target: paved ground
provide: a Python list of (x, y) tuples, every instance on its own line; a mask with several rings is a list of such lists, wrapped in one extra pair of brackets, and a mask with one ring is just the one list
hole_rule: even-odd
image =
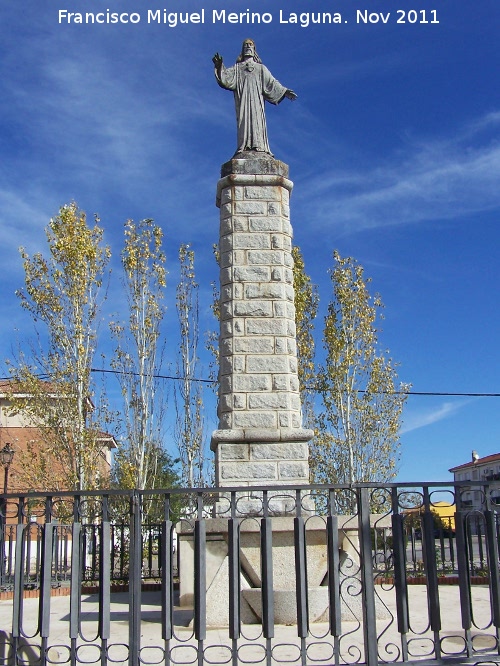
[[(203, 649), (205, 664), (230, 664), (231, 645), (226, 628), (209, 628), (207, 638), (200, 647), (195, 640), (191, 626), (192, 613), (188, 608), (175, 610), (175, 637), (170, 644), (172, 662), (184, 664), (195, 663), (199, 648)], [(141, 658), (145, 664), (164, 664), (164, 643), (161, 637), (161, 613), (159, 592), (147, 592), (142, 595)], [(433, 658), (433, 633), (428, 630), (427, 596), (425, 586), (409, 586), (409, 602), (411, 630), (408, 635), (410, 658)], [(458, 586), (440, 586), (440, 601), (442, 628), (438, 636), (443, 656), (459, 655), (464, 647), (464, 633), (461, 627), (460, 604)], [(400, 661), (402, 641), (397, 628), (395, 594), (394, 589), (384, 590), (377, 586), (380, 602), (386, 610), (377, 621), (377, 633), (380, 659), (386, 661)], [(491, 627), (489, 590), (484, 585), (473, 588), (473, 612), (475, 626), (471, 632), (474, 651), (485, 661), (485, 652), (492, 654), (497, 644), (495, 629)], [(127, 593), (112, 594), (110, 646), (108, 652), (108, 664), (126, 664), (128, 638), (129, 598)], [(69, 597), (52, 597), (50, 613), (50, 661), (57, 664), (66, 663), (68, 658)], [(94, 663), (98, 660), (100, 645), (98, 638), (98, 600), (96, 594), (82, 598), (82, 635), (79, 659), (87, 663)], [(331, 664), (334, 659), (335, 642), (328, 632), (328, 624), (312, 624), (310, 636), (304, 641), (308, 664)], [(275, 638), (270, 641), (273, 663), (300, 663), (300, 642), (295, 626), (280, 626), (275, 627)], [(265, 664), (266, 640), (261, 636), (260, 625), (245, 625), (237, 644), (239, 661)], [(342, 625), (342, 636), (338, 644), (342, 661), (349, 663), (364, 662), (364, 654), (362, 625), (357, 621), (344, 621)], [(35, 664), (38, 659), (37, 615), (38, 611), (38, 599), (26, 599), (23, 610), (23, 629), (27, 639), (23, 654), (26, 664)], [(0, 643), (8, 643), (12, 620), (12, 601), (0, 601)], [(8, 647), (0, 647), (0, 664), (9, 665)]]

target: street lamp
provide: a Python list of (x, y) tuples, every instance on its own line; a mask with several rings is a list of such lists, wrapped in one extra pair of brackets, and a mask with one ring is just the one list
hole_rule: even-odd
[(6, 443), (6, 444), (0, 451), (0, 463), (4, 468), (4, 484), (3, 493), (6, 494), (7, 493), (9, 469), (14, 457), (15, 452), (10, 443)]
[[(5, 498), (1, 498), (0, 503), (0, 588), (3, 587), (5, 580), (6, 555), (5, 551), (6, 539), (6, 515), (7, 501)], [(4, 466), (4, 484), (3, 493), (7, 494), (9, 468), (12, 462), (15, 452), (10, 443), (7, 443), (0, 451), (0, 465)]]

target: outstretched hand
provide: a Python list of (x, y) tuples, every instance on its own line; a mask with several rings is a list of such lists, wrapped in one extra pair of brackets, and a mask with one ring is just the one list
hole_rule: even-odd
[(218, 69), (222, 66), (223, 60), (222, 56), (217, 52), (213, 57), (212, 60), (216, 69)]
[(285, 93), (285, 97), (286, 97), (292, 101), (296, 100), (298, 96), (297, 95), (295, 92), (289, 89), (287, 89)]

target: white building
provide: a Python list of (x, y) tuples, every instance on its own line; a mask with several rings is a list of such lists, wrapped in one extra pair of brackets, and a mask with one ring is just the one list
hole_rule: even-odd
[[(480, 482), (484, 484), (488, 484), (488, 493), (490, 497), (496, 504), (500, 505), (500, 453), (490, 455), (480, 458), (476, 451), (473, 451), (471, 461), (452, 468), (449, 470), (454, 476), (454, 481), (461, 483), (469, 481)], [(460, 493), (462, 504), (466, 507), (473, 509), (483, 510), (487, 508), (486, 503), (485, 487), (478, 484), (472, 484), (469, 486), (465, 483)]]

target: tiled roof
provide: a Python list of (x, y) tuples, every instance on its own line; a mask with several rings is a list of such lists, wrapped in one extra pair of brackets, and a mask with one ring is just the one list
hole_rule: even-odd
[(470, 461), (464, 464), (448, 469), (452, 473), (464, 469), (472, 468), (486, 464), (497, 462), (500, 462), (500, 453), (496, 453), (482, 458), (478, 458), (474, 463), (474, 461)]
[[(31, 392), (27, 393), (25, 388), (19, 383), (13, 380), (7, 379), (0, 379), (0, 398), (5, 398), (10, 395), (14, 396), (16, 398), (23, 398), (27, 399), (34, 396)], [(57, 384), (46, 380), (40, 380), (39, 387), (44, 389), (47, 393), (48, 397), (56, 399), (62, 399), (65, 397), (65, 393), (59, 391)], [(93, 412), (94, 404), (90, 397), (86, 398), (88, 408)]]

